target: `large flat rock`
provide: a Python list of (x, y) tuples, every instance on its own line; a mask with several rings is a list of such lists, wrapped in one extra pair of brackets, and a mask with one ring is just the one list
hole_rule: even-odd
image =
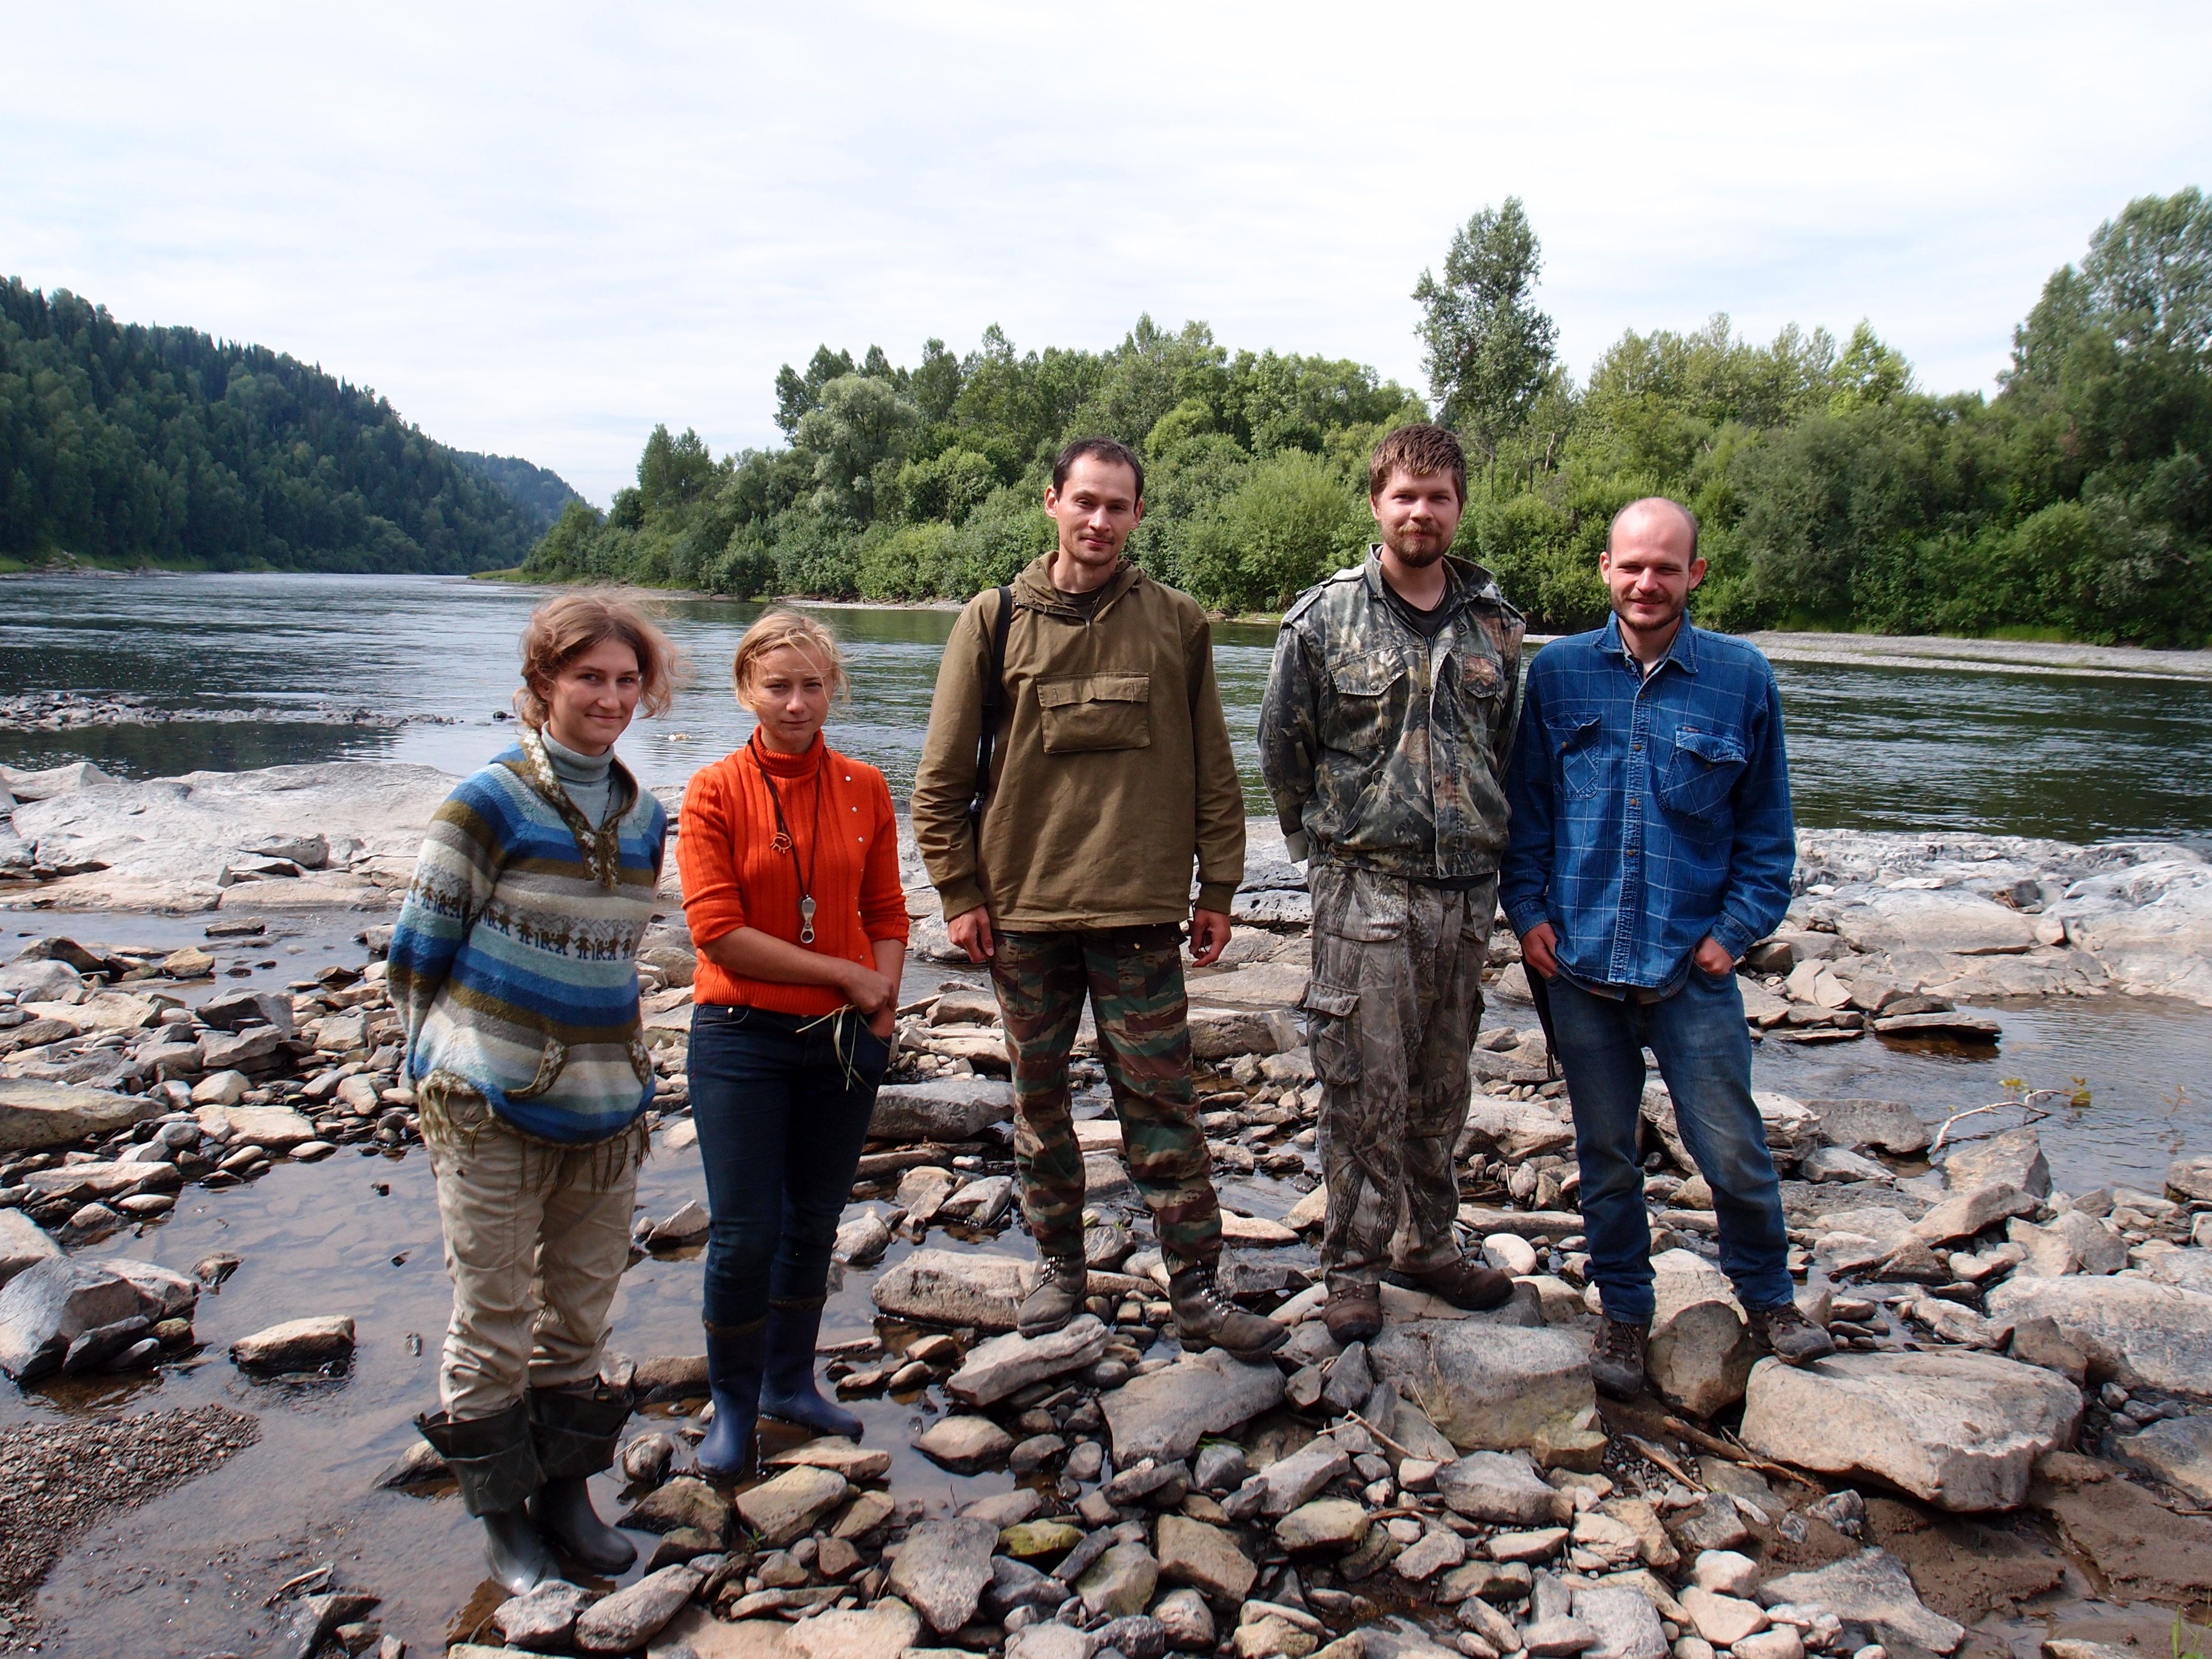
[(1950, 1654), (1965, 1640), (1966, 1628), (1923, 1605), (1902, 1562), (1885, 1550), (1870, 1548), (1824, 1568), (1771, 1578), (1757, 1589), (1757, 1598), (1765, 1607), (1818, 1602), (1846, 1621), (1868, 1625), (1881, 1639), (1905, 1641), (1939, 1654)]
[(878, 1310), (892, 1316), (950, 1327), (965, 1326), (996, 1333), (1013, 1330), (1018, 1323), (1018, 1304), (1033, 1281), (1036, 1264), (988, 1252), (959, 1252), (927, 1249), (915, 1250), (878, 1275), (872, 1294)]
[(2114, 1447), (2120, 1459), (2185, 1493), (2199, 1504), (2212, 1504), (2212, 1417), (2192, 1416), (2154, 1422), (2138, 1433), (2118, 1439)]
[(1085, 1366), (1103, 1357), (1109, 1338), (1108, 1329), (1096, 1316), (1083, 1313), (1058, 1332), (1027, 1338), (1016, 1330), (974, 1347), (948, 1383), (953, 1396), (969, 1405), (989, 1405), (1036, 1382)]
[(150, 1096), (131, 1096), (91, 1088), (17, 1078), (0, 1078), (0, 1152), (21, 1152), (66, 1144), (92, 1133), (106, 1134), (168, 1110), (166, 1102)]
[(2024, 1501), (2036, 1458), (2069, 1442), (2082, 1407), (2079, 1390), (2053, 1372), (1987, 1353), (1949, 1351), (1917, 1353), (1844, 1353), (1796, 1369), (1769, 1358), (1753, 1368), (1747, 1387), (1741, 1438), (1761, 1455), (1820, 1473), (1877, 1475), (1939, 1507), (1963, 1512), (2010, 1509)]
[(2013, 1278), (1989, 1292), (1985, 1302), (1990, 1316), (2018, 1323), (2048, 1316), (2087, 1355), (2093, 1376), (2198, 1395), (2212, 1395), (2212, 1296), (2126, 1273), (2101, 1277)]
[(1567, 1328), (1517, 1327), (1468, 1319), (1389, 1323), (1369, 1346), (1369, 1361), (1460, 1450), (1527, 1449), (1540, 1429), (1559, 1426), (1595, 1402), (1588, 1368), (1588, 1340)]
[(1101, 1397), (1116, 1465), (1127, 1468), (1147, 1455), (1163, 1462), (1189, 1457), (1204, 1435), (1225, 1431), (1280, 1402), (1284, 1393), (1283, 1374), (1271, 1360), (1248, 1365), (1217, 1349), (1185, 1356), (1159, 1371), (1139, 1376)]
[(868, 1131), (870, 1139), (901, 1142), (953, 1142), (971, 1139), (988, 1125), (1007, 1120), (1012, 1113), (1012, 1085), (980, 1078), (935, 1079), (917, 1084), (885, 1085), (878, 1091)]
[(61, 1246), (21, 1209), (0, 1210), (0, 1286), (37, 1262), (62, 1255)]

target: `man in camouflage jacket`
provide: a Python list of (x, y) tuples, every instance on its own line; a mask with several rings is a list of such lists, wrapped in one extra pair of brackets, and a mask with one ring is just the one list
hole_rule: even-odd
[(1308, 591), (1285, 616), (1260, 721), (1261, 761), (1293, 859), (1307, 859), (1313, 902), (1312, 974), (1304, 1004), (1323, 1099), (1319, 1137), (1328, 1197), (1321, 1255), (1328, 1294), (1323, 1317), (1339, 1341), (1369, 1339), (1382, 1327), (1380, 1286), (1403, 1210), (1413, 1241), (1401, 1276), (1463, 1308), (1493, 1307), (1511, 1293), (1506, 1276), (1462, 1255), (1453, 1231), (1458, 1198), (1451, 1157), (1469, 1106), (1468, 1058), (1482, 1009), (1480, 979), (1496, 908), (1497, 870), (1508, 838), (1503, 781), (1516, 720), (1522, 621), (1481, 567), (1447, 556), (1465, 505), (1465, 460), (1456, 439), (1443, 428), (1414, 425), (1389, 433), (1370, 461), (1370, 505), (1383, 538), (1364, 562)]

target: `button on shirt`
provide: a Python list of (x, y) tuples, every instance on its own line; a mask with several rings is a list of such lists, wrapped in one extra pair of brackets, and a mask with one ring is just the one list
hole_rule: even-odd
[(1780, 922), (1788, 907), (1795, 849), (1779, 691), (1765, 659), (1745, 641), (1683, 624), (1667, 654), (1646, 674), (1622, 642), (1616, 618), (1601, 629), (1552, 641), (1530, 665), (1506, 791), (1511, 811), (1510, 843), (1501, 867), (1500, 901), (1516, 933), (1548, 921), (1558, 935), (1557, 955), (1565, 971), (1591, 986), (1653, 990), (1677, 983), (1707, 933), (1739, 957)]

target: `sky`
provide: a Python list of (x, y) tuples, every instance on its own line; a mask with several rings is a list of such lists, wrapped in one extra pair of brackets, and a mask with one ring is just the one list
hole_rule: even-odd
[(439, 441), (547, 465), (600, 504), (629, 480), (653, 424), (696, 428), (715, 451), (775, 443), (773, 374), (824, 342), (911, 363), (932, 335), (964, 352), (994, 321), (1021, 348), (1112, 346), (1142, 312), (1170, 327), (1200, 318), (1224, 345), (1352, 357), (1423, 390), (1412, 287), (1474, 211), (1520, 196), (1543, 245), (1542, 304), (1577, 375), (1625, 331), (1692, 327), (1723, 311), (1748, 336), (1870, 320), (1934, 391), (1990, 388), (2042, 283), (2132, 197), (2212, 184), (2212, 7), (2165, 3), (1529, 4), (1363, 9), (1300, 3), (1006, 4), (940, 0), (893, 4), (142, 6), (0, 3), (10, 66), (0, 102), (0, 275), (82, 294), (126, 321), (180, 324), (284, 350), (378, 392)]

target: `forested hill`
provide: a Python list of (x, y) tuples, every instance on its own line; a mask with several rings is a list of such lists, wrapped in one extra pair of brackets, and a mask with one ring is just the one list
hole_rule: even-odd
[(785, 446), (714, 457), (694, 433), (657, 428), (607, 516), (572, 503), (525, 568), (544, 579), (614, 579), (720, 591), (903, 599), (973, 594), (1052, 544), (1040, 500), (1051, 454), (1071, 436), (1104, 434), (1138, 446), (1148, 465), (1147, 514), (1131, 545), (1146, 568), (1227, 611), (1270, 611), (1358, 554), (1370, 535), (1363, 461), (1382, 430), (1432, 410), (1462, 434), (1477, 472), (1456, 550), (1488, 565), (1537, 628), (1585, 628), (1606, 611), (1596, 559), (1611, 514), (1643, 494), (1672, 494), (1699, 513), (1711, 569), (1694, 614), (1728, 629), (1774, 625), (2197, 645), (2212, 631), (2212, 204), (2192, 189), (2136, 200), (2093, 234), (2085, 258), (2055, 272), (2022, 322), (1997, 396), (1929, 394), (1866, 322), (1844, 338), (1788, 327), (1769, 344), (1745, 341), (1722, 315), (1694, 331), (1626, 332), (1577, 383), (1557, 356), (1553, 324), (1535, 305), (1539, 243), (1517, 200), (1478, 213), (1413, 286), (1430, 401), (1343, 360), (1224, 349), (1201, 322), (1164, 330), (1146, 319), (1113, 349), (1018, 351), (994, 327), (964, 356), (931, 339), (911, 367), (823, 346), (802, 371), (787, 366), (772, 388)]
[(278, 352), (218, 341), (189, 328), (128, 325), (64, 289), (47, 295), (11, 278), (0, 289), (0, 561), (21, 565), (64, 556), (109, 565), (468, 573), (517, 564), (574, 492), (529, 463), (460, 454), (424, 436), (380, 398)]

